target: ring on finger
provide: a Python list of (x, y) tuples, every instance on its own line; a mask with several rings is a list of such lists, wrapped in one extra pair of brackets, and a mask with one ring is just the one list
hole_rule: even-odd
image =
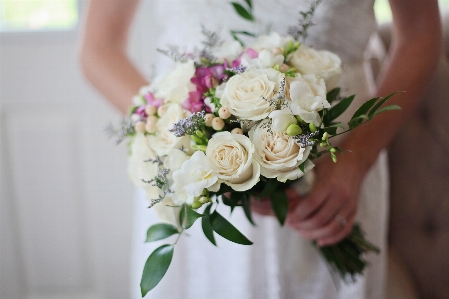
[(334, 219), (342, 226), (340, 227), (343, 227), (347, 225), (347, 220), (342, 216), (338, 214), (337, 214)]

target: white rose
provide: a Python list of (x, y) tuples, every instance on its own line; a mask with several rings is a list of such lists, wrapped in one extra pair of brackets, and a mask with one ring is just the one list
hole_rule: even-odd
[(243, 48), (239, 42), (234, 40), (235, 41), (227, 41), (217, 47), (212, 49), (212, 55), (222, 61), (219, 62), (224, 62), (223, 59), (225, 59), (229, 62), (231, 62), (236, 59), (242, 53), (243, 49)]
[(232, 134), (228, 132), (221, 132), (213, 135), (213, 136), (209, 141), (206, 151), (206, 155), (210, 165), (211, 165), (219, 179), (219, 182), (223, 182), (232, 188), (236, 191), (245, 191), (250, 189), (259, 181), (260, 173), (260, 166), (253, 158), (254, 146), (247, 136), (236, 134)]
[[(283, 182), (300, 178), (304, 173), (299, 169), (299, 165), (303, 163), (308, 158), (311, 148), (312, 147), (301, 148), (292, 137), (282, 132), (273, 132), (272, 134), (259, 125), (255, 127), (249, 132), (250, 138), (255, 146), (255, 158), (261, 166), (261, 175), (262, 175), (268, 178), (277, 178), (277, 180)], [(314, 164), (308, 160), (305, 165), (305, 172), (313, 168)]]
[(221, 97), (221, 101), (222, 105), (229, 108), (231, 114), (247, 120), (260, 120), (264, 118), (270, 113), (272, 109), (267, 100), (272, 98), (274, 94), (279, 88), (281, 82), (284, 76), (283, 74), (273, 69), (250, 69), (239, 75), (233, 76), (227, 83)]
[(281, 66), (283, 64), (284, 60), (284, 56), (280, 54), (278, 55), (274, 55), (272, 51), (266, 50), (262, 50), (259, 54), (257, 58), (252, 58), (248, 55), (243, 55), (241, 61), (241, 65), (245, 67), (249, 67), (251, 66), (259, 69), (270, 68), (275, 67), (273, 66), (277, 65)]
[(162, 156), (167, 154), (169, 150), (175, 148), (179, 149), (183, 146), (188, 149), (190, 149), (190, 137), (186, 135), (181, 137), (176, 137), (173, 132), (169, 132), (173, 127), (175, 122), (186, 117), (188, 113), (181, 106), (177, 104), (169, 104), (165, 113), (157, 122), (157, 131), (155, 135), (149, 135), (149, 141), (151, 148), (155, 151), (157, 155)]
[(324, 79), (328, 90), (330, 90), (335, 87), (338, 82), (341, 72), (341, 59), (335, 54), (331, 52), (322, 50), (323, 51), (318, 51), (303, 45), (301, 45), (292, 55), (289, 62), (302, 74), (313, 74)]
[(269, 115), (269, 118), (271, 118), (272, 122), (271, 126), (274, 131), (279, 132), (285, 132), (290, 125), (298, 123), (295, 117), (293, 116), (288, 108), (285, 108), (281, 110), (276, 110), (272, 111)]
[(291, 100), (290, 108), (294, 115), (299, 115), (306, 123), (313, 123), (318, 126), (320, 124), (321, 120), (318, 112), (325, 108), (331, 108), (330, 104), (326, 101), (326, 88), (323, 80), (314, 75), (304, 75), (302, 76), (298, 74), (298, 76), (288, 80), (288, 94)]
[(160, 98), (164, 100), (164, 102), (169, 102), (181, 104), (184, 100), (188, 98), (189, 92), (196, 90), (195, 85), (189, 80), (194, 76), (195, 72), (195, 68), (194, 63), (191, 59), (186, 62), (182, 63), (177, 63), (175, 69), (161, 77), (155, 79), (154, 83), (150, 86), (156, 98)]
[(272, 51), (275, 48), (281, 48), (285, 47), (285, 45), (291, 41), (293, 42), (295, 40), (290, 36), (280, 36), (277, 32), (273, 32), (268, 35), (263, 35), (259, 36), (258, 41), (253, 45), (250, 47), (252, 48), (259, 52), (265, 49)]

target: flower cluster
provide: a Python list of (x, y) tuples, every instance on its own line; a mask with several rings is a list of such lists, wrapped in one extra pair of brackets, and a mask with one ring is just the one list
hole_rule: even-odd
[[(136, 179), (140, 186), (143, 178), (157, 176), (157, 167), (145, 166), (144, 161), (155, 156), (166, 156), (165, 160), (170, 160), (170, 171), (167, 175), (171, 192), (165, 192), (166, 199), (177, 204), (195, 204), (194, 199), (206, 192), (217, 192), (223, 183), (239, 193), (249, 191), (263, 178), (275, 178), (281, 182), (298, 179), (314, 166), (308, 158), (315, 143), (314, 137), (324, 128), (322, 110), (332, 107), (326, 98), (327, 92), (334, 87), (341, 72), (340, 60), (337, 55), (326, 51), (319, 51), (301, 44), (289, 36), (281, 36), (275, 32), (260, 37), (251, 47), (243, 48), (238, 41), (208, 44), (208, 50), (214, 58), (207, 61), (193, 55), (184, 55), (185, 59), (177, 62), (173, 70), (155, 79), (153, 83), (141, 90), (140, 95), (135, 97), (135, 107), (131, 110), (136, 136), (131, 143), (144, 145), (148, 156), (139, 161), (133, 149), (131, 153), (132, 163), (143, 165), (137, 169), (145, 169), (147, 173)], [(300, 164), (308, 167), (300, 169)], [(154, 191), (151, 187), (151, 193), (154, 197)]]

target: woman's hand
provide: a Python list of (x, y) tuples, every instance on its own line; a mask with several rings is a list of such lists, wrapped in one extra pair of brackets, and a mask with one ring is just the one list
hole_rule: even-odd
[(338, 162), (334, 163), (329, 157), (325, 157), (316, 163), (315, 171), (316, 175), (315, 183), (308, 195), (300, 199), (295, 192), (288, 192), (289, 200), (295, 204), (291, 205), (286, 224), (293, 228), (302, 236), (308, 239), (316, 240), (319, 246), (331, 245), (336, 243), (346, 237), (351, 231), (353, 225), (357, 207), (360, 188), (365, 172), (360, 161), (363, 157), (347, 151), (344, 156), (338, 156)]

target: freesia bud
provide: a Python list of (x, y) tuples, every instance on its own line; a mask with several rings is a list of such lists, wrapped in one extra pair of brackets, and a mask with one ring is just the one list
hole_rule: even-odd
[(309, 128), (311, 132), (316, 132), (317, 129), (314, 123), (309, 123)]
[(326, 131), (323, 135), (322, 140), (325, 141), (328, 139), (329, 135)]
[(196, 209), (200, 208), (203, 204), (204, 203), (199, 202), (195, 202), (191, 205), (192, 209)]
[(295, 124), (293, 124), (289, 126), (286, 131), (287, 135), (291, 136), (295, 136), (302, 133), (302, 129), (297, 125)]
[(324, 148), (325, 147), (327, 147), (327, 143), (323, 142), (322, 143), (321, 141), (320, 146)]

